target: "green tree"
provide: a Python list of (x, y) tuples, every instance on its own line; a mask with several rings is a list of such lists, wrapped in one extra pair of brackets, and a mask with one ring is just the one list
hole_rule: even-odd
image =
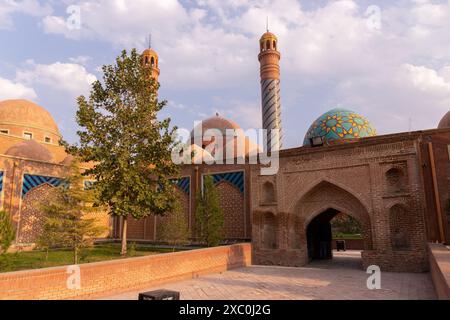
[(59, 247), (70, 248), (73, 252), (73, 258), (74, 264), (77, 264), (80, 250), (92, 246), (94, 238), (99, 236), (106, 231), (106, 228), (97, 224), (96, 219), (88, 217), (91, 214), (105, 209), (96, 205), (96, 192), (95, 188), (85, 188), (82, 175), (78, 165), (75, 163), (67, 170), (67, 174), (60, 186), (56, 188), (51, 197), (39, 201), (39, 206), (44, 217), (44, 221), (43, 230), (37, 242), (42, 247), (47, 250), (52, 247)]
[(6, 253), (12, 244), (13, 242), (15, 237), (15, 233), (14, 228), (11, 217), (9, 213), (1, 209), (0, 214), (0, 254), (2, 254)]
[(103, 81), (93, 82), (89, 100), (82, 96), (78, 98), (77, 122), (82, 129), (77, 132), (80, 140), (78, 145), (69, 146), (64, 142), (69, 153), (79, 156), (82, 161), (91, 162), (94, 166), (84, 173), (96, 179), (96, 187), (99, 193), (99, 203), (107, 205), (109, 213), (116, 217), (122, 217), (122, 255), (126, 255), (127, 245), (127, 218), (131, 216), (137, 219), (145, 218), (151, 214), (161, 215), (174, 209), (175, 197), (169, 178), (178, 174), (178, 167), (172, 162), (171, 151), (176, 145), (174, 134), (176, 127), (170, 128), (170, 118), (159, 120), (156, 115), (166, 105), (165, 101), (159, 102), (157, 95), (159, 85), (151, 76), (151, 70), (140, 62), (142, 58), (134, 48), (129, 56), (125, 50), (117, 59), (115, 64), (103, 66)]
[(210, 247), (219, 245), (219, 244), (223, 237), (223, 231), (224, 219), (219, 200), (219, 196), (214, 184), (212, 176), (204, 176), (203, 192), (200, 191), (197, 195), (197, 206), (196, 215), (201, 239)]
[(180, 204), (178, 202), (174, 209), (174, 211), (167, 214), (164, 217), (157, 226), (157, 231), (158, 239), (164, 241), (173, 246), (173, 251), (175, 251), (175, 246), (185, 244), (189, 241), (189, 233), (188, 222), (185, 214)]

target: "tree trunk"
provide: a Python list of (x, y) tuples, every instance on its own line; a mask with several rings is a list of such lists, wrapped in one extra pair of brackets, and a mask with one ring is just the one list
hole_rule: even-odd
[(77, 265), (78, 259), (78, 249), (76, 246), (74, 249), (74, 265)]
[(127, 252), (127, 218), (125, 215), (122, 220), (122, 243), (121, 254), (122, 256), (126, 256)]

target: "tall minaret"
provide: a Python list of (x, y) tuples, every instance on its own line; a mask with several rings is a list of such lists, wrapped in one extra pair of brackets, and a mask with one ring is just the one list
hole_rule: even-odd
[(152, 49), (150, 44), (149, 43), (149, 48), (143, 51), (142, 56), (144, 66), (151, 68), (151, 75), (158, 83), (158, 78), (160, 74), (159, 64), (158, 60), (158, 56), (156, 52)]
[[(260, 52), (258, 56), (260, 63), (261, 91), (262, 91), (262, 112), (263, 128), (267, 130), (267, 145), (266, 147), (268, 151), (277, 150), (281, 149), (282, 145), (281, 118), (280, 87), (280, 69), (279, 64), (280, 58), (280, 54), (277, 48), (277, 37), (268, 31), (263, 34), (260, 40)], [(279, 134), (277, 140), (272, 142), (271, 133), (271, 129), (278, 129)]]

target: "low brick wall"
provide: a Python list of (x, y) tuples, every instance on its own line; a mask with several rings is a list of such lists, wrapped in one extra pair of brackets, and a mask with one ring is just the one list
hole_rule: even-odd
[(66, 267), (58, 267), (6, 273), (0, 274), (0, 299), (88, 299), (126, 291), (142, 289), (168, 282), (190, 279), (199, 275), (225, 271), (229, 269), (251, 265), (251, 244), (237, 244), (235, 245), (148, 256), (85, 264), (80, 264), (81, 278), (81, 288), (77, 290), (71, 290), (67, 288), (67, 282), (69, 275)]
[(440, 300), (450, 300), (450, 249), (444, 245), (436, 244), (429, 244), (429, 255), (430, 271), (431, 275), (437, 295)]

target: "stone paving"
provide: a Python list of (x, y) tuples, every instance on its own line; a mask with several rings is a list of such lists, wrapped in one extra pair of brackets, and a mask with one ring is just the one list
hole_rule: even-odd
[(295, 268), (271, 266), (254, 266), (232, 270), (223, 273), (203, 276), (194, 279), (136, 291), (106, 297), (102, 299), (118, 300), (116, 299), (130, 300), (137, 299), (139, 292), (161, 289), (175, 290), (181, 292), (181, 299), (190, 300), (232, 300), (236, 299), (241, 300), (292, 299), (297, 300), (326, 299), (343, 299), (347, 300), (364, 299), (436, 299), (432, 282), (429, 273), (400, 273), (382, 272), (380, 291), (367, 289), (366, 282), (369, 275), (360, 267), (360, 251), (348, 251), (346, 252), (335, 252), (333, 261), (318, 261), (301, 268)]

